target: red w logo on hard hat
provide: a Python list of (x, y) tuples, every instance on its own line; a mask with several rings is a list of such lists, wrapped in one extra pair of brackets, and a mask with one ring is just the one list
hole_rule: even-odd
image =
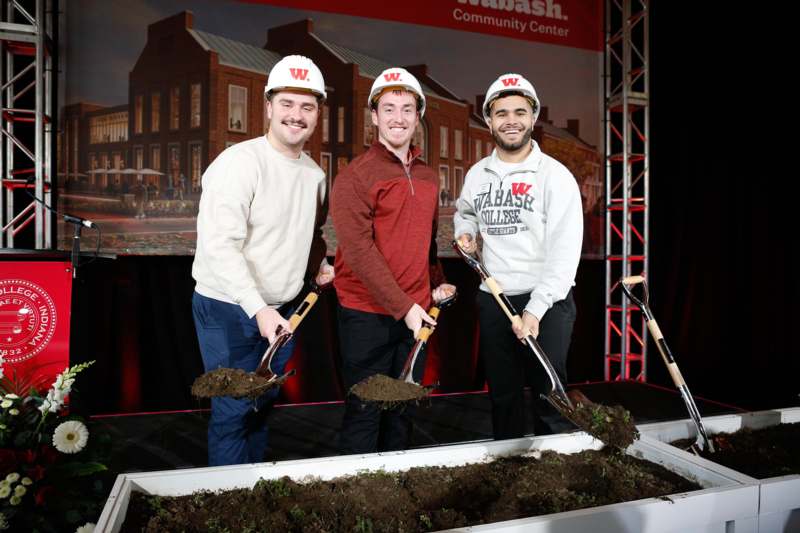
[(296, 80), (306, 81), (308, 72), (308, 69), (289, 68), (292, 77)]
[(400, 77), (400, 73), (398, 72), (393, 72), (391, 73), (386, 73), (385, 72), (384, 77), (387, 82), (398, 81), (399, 81)]
[(503, 85), (507, 87), (510, 86), (518, 86), (518, 84), (519, 78), (504, 78), (500, 81), (502, 81)]
[(532, 185), (524, 183), (512, 183), (512, 195), (518, 195), (527, 194), (530, 189), (531, 189)]

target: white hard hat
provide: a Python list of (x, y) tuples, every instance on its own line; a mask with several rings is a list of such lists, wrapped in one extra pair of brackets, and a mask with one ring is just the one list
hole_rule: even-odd
[(507, 73), (502, 75), (490, 85), (485, 98), (483, 106), (483, 112), (484, 118), (488, 120), (490, 116), (491, 103), (504, 93), (511, 92), (519, 93), (531, 100), (533, 111), (533, 116), (534, 122), (538, 117), (541, 106), (540, 102), (533, 86), (529, 81), (519, 74), (511, 73)]
[(375, 80), (371, 89), (368, 101), (369, 107), (374, 109), (377, 99), (385, 89), (393, 87), (403, 88), (417, 95), (418, 99), (418, 109), (420, 113), (420, 117), (424, 116), (426, 105), (426, 100), (419, 82), (413, 75), (403, 68), (394, 67), (384, 70)]
[(300, 55), (291, 55), (283, 58), (275, 64), (269, 73), (267, 84), (265, 88), (265, 95), (269, 96), (272, 92), (283, 89), (297, 89), (310, 91), (324, 99), (326, 98), (325, 83), (321, 72), (311, 59)]

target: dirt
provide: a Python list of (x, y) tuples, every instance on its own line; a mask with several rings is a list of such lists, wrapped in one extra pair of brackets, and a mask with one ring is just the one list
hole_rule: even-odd
[(192, 395), (198, 398), (208, 398), (224, 396), (230, 396), (236, 398), (255, 398), (261, 395), (269, 389), (279, 386), (287, 379), (288, 375), (271, 381), (267, 378), (251, 373), (246, 372), (241, 369), (219, 368), (199, 376), (194, 382), (191, 389)]
[(567, 407), (561, 408), (556, 403), (556, 408), (567, 418), (589, 434), (605, 444), (624, 451), (629, 445), (639, 438), (639, 433), (636, 427), (635, 422), (630, 412), (621, 406), (610, 406), (594, 403), (578, 391), (569, 391), (568, 395), (573, 405), (573, 410)]
[[(758, 479), (794, 474), (800, 474), (800, 422), (790, 424), (781, 424), (756, 430), (744, 428), (734, 433), (720, 433), (709, 437), (712, 441), (716, 452), (701, 451), (701, 456), (714, 462)], [(695, 443), (694, 439), (682, 439), (671, 443), (675, 447), (686, 449)]]
[(325, 481), (315, 480), (299, 483), (288, 478), (258, 481), (253, 489), (238, 489), (216, 493), (206, 491), (178, 497), (162, 497), (133, 492), (122, 532), (159, 532), (168, 531), (205, 532), (237, 531), (336, 532), (425, 532), (509, 520), (697, 490), (699, 486), (655, 464), (628, 456), (601, 450), (566, 455), (545, 451), (536, 456), (500, 458), (491, 462), (453, 467), (419, 467), (396, 473), (377, 471)]
[(380, 374), (375, 374), (351, 387), (350, 393), (355, 395), (363, 401), (376, 403), (383, 408), (388, 409), (409, 402), (418, 402), (431, 394), (432, 389), (412, 383), (408, 383)]

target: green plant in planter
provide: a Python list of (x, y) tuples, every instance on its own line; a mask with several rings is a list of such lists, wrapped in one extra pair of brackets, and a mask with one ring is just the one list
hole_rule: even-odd
[(354, 533), (373, 533), (373, 524), (371, 519), (367, 517), (357, 516), (356, 519), (356, 523), (354, 529)]

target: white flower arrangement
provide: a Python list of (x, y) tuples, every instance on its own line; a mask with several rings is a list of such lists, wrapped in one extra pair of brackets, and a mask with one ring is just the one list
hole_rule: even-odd
[[(37, 390), (28, 377), (2, 377), (2, 358), (0, 358), (0, 460), (0, 531), (71, 531), (83, 520), (92, 519), (103, 497), (103, 481), (95, 475), (108, 470), (103, 461), (109, 450), (107, 436), (99, 435), (101, 444), (97, 445), (97, 436), (93, 436), (93, 443), (89, 445), (89, 431), (79, 415), (71, 415), (66, 402), (78, 374), (90, 366), (94, 361), (69, 367), (56, 377), (50, 388), (45, 391)], [(77, 530), (82, 533), (92, 531), (95, 526), (88, 522)], [(51, 511), (57, 507), (69, 510), (65, 513)]]

